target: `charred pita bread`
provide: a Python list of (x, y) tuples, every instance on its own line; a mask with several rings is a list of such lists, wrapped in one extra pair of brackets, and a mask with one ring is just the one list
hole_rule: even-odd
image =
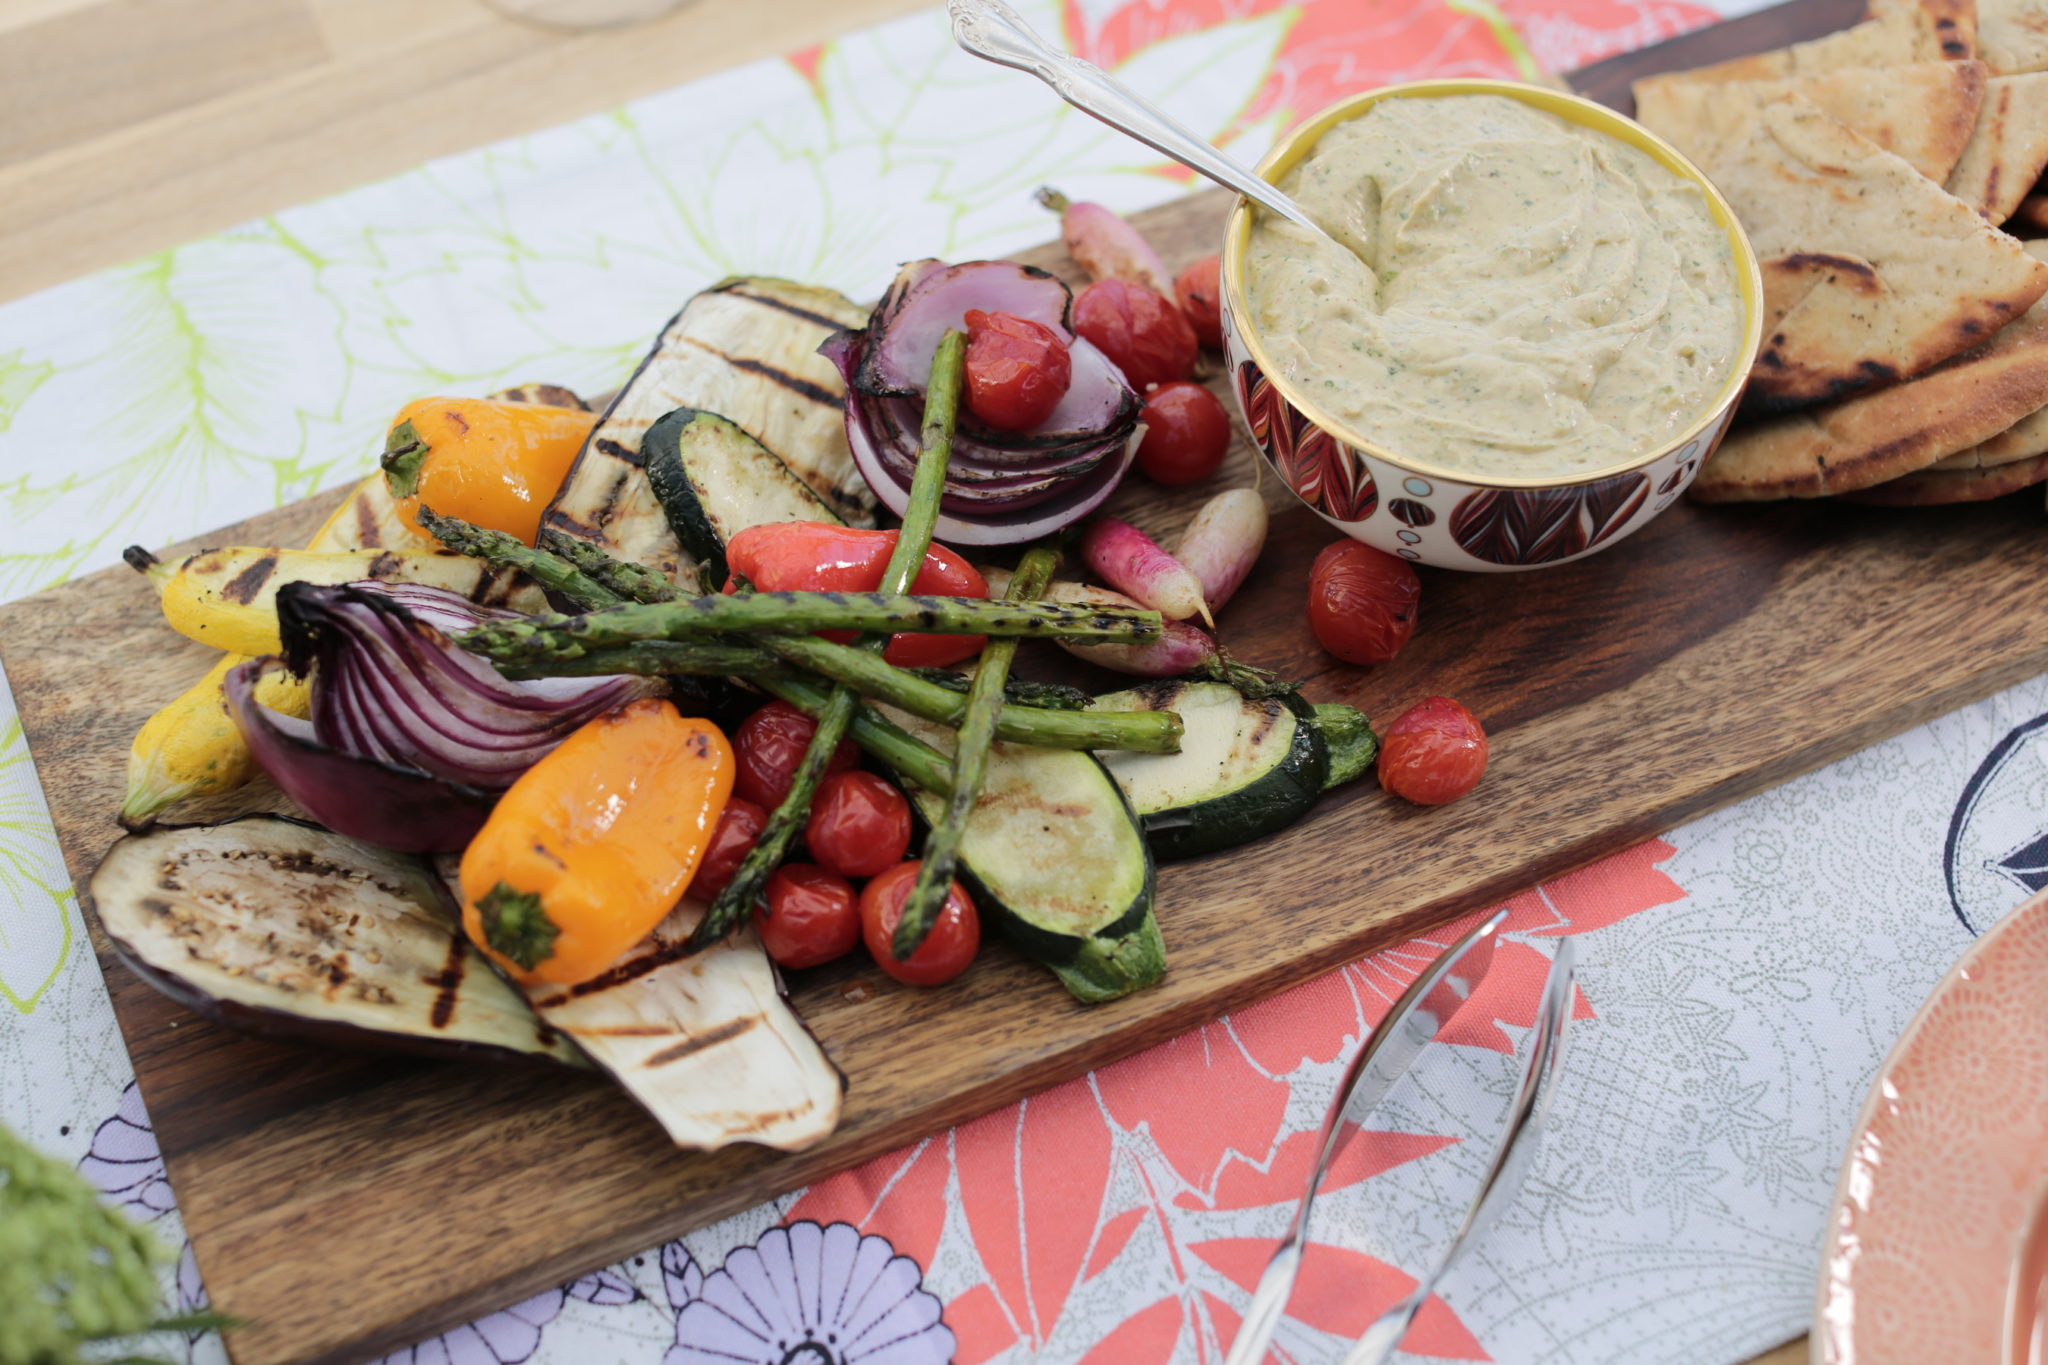
[(1981, 0), (1978, 37), (1984, 60), (1996, 74), (2007, 75), (2048, 70), (2048, 5), (2041, 0)]
[(1974, 61), (1933, 61), (1888, 68), (1854, 68), (1775, 80), (1659, 84), (1640, 92), (1635, 118), (1698, 163), (1710, 166), (1727, 153), (1729, 143), (1747, 134), (1753, 109), (1794, 93), (1805, 97), (1830, 116), (1911, 164), (1920, 174), (1939, 184), (1950, 176), (1979, 126), (1987, 79), (1985, 67)]
[(1701, 471), (1690, 492), (1700, 501), (1723, 502), (1815, 497), (1856, 491), (1925, 469), (1939, 460), (1990, 440), (2048, 404), (2048, 304), (2002, 331), (1990, 342), (1906, 383), (1820, 408), (1760, 422), (1732, 432)]
[(1986, 441), (1938, 461), (1929, 469), (1945, 471), (1958, 471), (1995, 468), (2048, 454), (2048, 407), (2021, 419), (2011, 427)]
[(1997, 225), (2009, 219), (2048, 165), (2048, 72), (1990, 79), (1969, 140), (1946, 182), (1946, 189)]
[(1992, 336), (2048, 291), (2048, 266), (1899, 158), (1844, 127), (1801, 96), (1791, 95), (1756, 110), (1746, 137), (1705, 168), (1735, 209), (1764, 268), (1765, 342), (1751, 375), (1748, 402), (1753, 411), (1781, 411), (1826, 401), (1911, 376)]
[(1848, 501), (1883, 506), (1927, 506), (1986, 501), (2014, 493), (2048, 480), (2048, 455), (1988, 469), (1952, 472), (1928, 470), (1910, 474), (1845, 496)]
[(1976, 55), (1978, 0), (1877, 0), (1867, 21), (1821, 38), (1696, 69), (1647, 77), (1634, 84), (1639, 107), (1646, 91), (1663, 84), (1764, 80), (1810, 75), (1847, 68), (1891, 67), (1924, 61), (1970, 59)]

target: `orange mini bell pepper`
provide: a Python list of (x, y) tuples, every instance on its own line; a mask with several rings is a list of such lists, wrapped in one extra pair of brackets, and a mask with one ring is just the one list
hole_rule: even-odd
[(724, 735), (707, 720), (682, 717), (670, 702), (648, 699), (631, 703), (582, 727), (520, 777), (508, 790), (463, 855), (460, 869), (465, 930), (472, 942), (521, 982), (573, 985), (599, 975), (640, 942), (683, 897), (726, 804), (735, 775), (733, 753)]
[(381, 465), (401, 519), (414, 531), (423, 534), (416, 515), (423, 504), (437, 513), (516, 536), (529, 546), (535, 542), (542, 514), (563, 483), (574, 460), (599, 418), (586, 410), (485, 399), (427, 397), (404, 407), (390, 427)]

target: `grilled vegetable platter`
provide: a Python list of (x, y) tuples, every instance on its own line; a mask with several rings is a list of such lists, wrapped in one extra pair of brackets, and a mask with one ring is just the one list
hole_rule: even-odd
[[(1087, 1005), (1145, 990), (1170, 970), (1173, 907), (1156, 901), (1156, 863), (1219, 854), (1301, 820), (1327, 789), (1375, 770), (1388, 790), (1431, 805), (1463, 796), (1484, 771), (1485, 737), (1462, 706), (1434, 697), (1383, 728), (1229, 652), (1214, 615), (1257, 567), (1267, 513), (1257, 489), (1218, 488), (1172, 549), (1100, 509), (1120, 484), (1213, 482), (1232, 420), (1195, 376), (1218, 341), (1214, 258), (1170, 278), (1146, 241), (1115, 214), (1048, 194), (1088, 287), (1007, 260), (907, 264), (871, 311), (825, 288), (769, 278), (730, 279), (689, 300), (601, 413), (555, 385), (411, 402), (388, 425), (379, 466), (304, 547), (224, 546), (167, 562), (138, 547), (127, 558), (159, 588), (165, 623), (223, 657), (135, 736), (117, 840), (89, 887), (113, 946), (143, 980), (223, 1025), (302, 1043), (594, 1069), (617, 1081), (681, 1146), (805, 1148), (833, 1131), (847, 1083), (790, 1006), (781, 978), (860, 953), (906, 988), (943, 988), (985, 951), (1020, 953)], [(1303, 615), (1330, 653), (1367, 667), (1391, 657), (1414, 628), (1419, 579), (1402, 561), (1341, 539), (1315, 563)], [(197, 798), (245, 809), (211, 824), (178, 819)]]

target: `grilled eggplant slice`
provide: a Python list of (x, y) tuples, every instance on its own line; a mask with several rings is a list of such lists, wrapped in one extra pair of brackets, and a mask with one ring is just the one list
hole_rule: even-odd
[(1171, 861), (1240, 846), (1290, 825), (1307, 813), (1325, 787), (1331, 757), (1313, 708), (1294, 694), (1253, 700), (1224, 683), (1164, 680), (1095, 698), (1091, 707), (1100, 710), (1172, 710), (1181, 716), (1184, 728), (1180, 752), (1168, 756), (1113, 752), (1100, 756), (1138, 813), (1155, 856)]
[(665, 414), (647, 431), (642, 447), (648, 479), (684, 549), (705, 563), (708, 587), (722, 587), (726, 578), (725, 545), (735, 533), (756, 525), (794, 521), (840, 523), (840, 516), (760, 442), (720, 414), (685, 408)]
[(144, 980), (205, 1016), (239, 1030), (271, 1039), (446, 1057), (544, 1058), (581, 1066), (580, 1054), (472, 951), (456, 927), (430, 866), (416, 858), (365, 845), (302, 821), (254, 814), (217, 825), (163, 826), (116, 841), (92, 876), (88, 893), (121, 958)]
[[(701, 953), (685, 955), (683, 946), (706, 906), (687, 899), (634, 951), (599, 977), (573, 987), (539, 984), (526, 992), (535, 1010), (615, 1079), (683, 1148), (713, 1149), (744, 1141), (788, 1151), (809, 1147), (834, 1131), (840, 1115), (846, 1080), (786, 1002), (774, 969), (750, 927)], [(456, 859), (438, 860), (450, 890), (458, 887)]]
[(835, 368), (815, 351), (835, 331), (864, 324), (866, 311), (832, 291), (771, 279), (734, 279), (697, 295), (673, 318), (599, 422), (544, 519), (544, 523), (694, 588), (696, 565), (669, 525), (645, 475), (642, 446), (649, 427), (677, 407), (720, 413), (772, 452), (849, 525), (872, 526), (874, 503), (846, 445), (842, 410), (844, 389)]
[[(1018, 951), (1050, 968), (1079, 1000), (1096, 1004), (1156, 983), (1166, 970), (1164, 946), (1153, 913), (1155, 865), (1130, 804), (1103, 764), (1090, 753), (997, 742), (992, 744), (982, 793), (960, 846), (960, 875), (981, 911)], [(948, 728), (878, 704), (889, 720), (948, 755), (955, 736)], [(944, 810), (945, 798), (906, 784), (914, 810), (928, 823)]]

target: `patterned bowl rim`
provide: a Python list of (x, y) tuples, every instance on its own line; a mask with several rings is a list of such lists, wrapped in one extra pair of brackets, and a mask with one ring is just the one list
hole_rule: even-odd
[(1382, 100), (1480, 94), (1504, 95), (1635, 147), (1703, 191), (1714, 219), (1727, 233), (1745, 313), (1744, 342), (1717, 397), (1683, 431), (1650, 451), (1610, 466), (1567, 475), (1476, 475), (1389, 450), (1325, 413), (1270, 358), (1251, 320), (1244, 279), (1252, 216), (1250, 203), (1240, 196), (1228, 221), (1222, 258), (1222, 283), (1226, 310), (1232, 314), (1237, 336), (1264, 375), (1300, 413), (1353, 448), (1400, 469), (1455, 484), (1508, 489), (1570, 488), (1642, 470), (1687, 445), (1718, 422), (1740, 396), (1762, 342), (1762, 280), (1756, 255), (1730, 206), (1706, 175), (1671, 145), (1627, 117), (1576, 94), (1499, 79), (1447, 78), (1391, 84), (1340, 100), (1286, 133), (1256, 168), (1261, 177), (1274, 181), (1292, 169), (1333, 125), (1358, 117)]
[[(1868, 1229), (1845, 1235), (1843, 1222), (1853, 1191), (1867, 1165), (1857, 1157), (1883, 1106), (1897, 1097), (1893, 1079), (1915, 1051), (1937, 1008), (1965, 983), (1976, 980), (2008, 941), (2021, 937), (2028, 922), (2048, 918), (2048, 892), (2038, 893), (2017, 906), (1963, 950), (1912, 1016), (1878, 1068), (1850, 1133), (1829, 1207), (1814, 1297), (1809, 1352), (1810, 1365), (1832, 1365), (1836, 1358), (1829, 1353), (1830, 1332), (1854, 1334), (1854, 1317), (1832, 1322), (1828, 1310), (1840, 1263), (1851, 1255), (1845, 1244), (1866, 1241)], [(2011, 1286), (2007, 1286), (2006, 1318), (2011, 1321)], [(1895, 1174), (1901, 1166), (1895, 1157), (1888, 1166)], [(2038, 1208), (2021, 1221), (2043, 1216)]]

